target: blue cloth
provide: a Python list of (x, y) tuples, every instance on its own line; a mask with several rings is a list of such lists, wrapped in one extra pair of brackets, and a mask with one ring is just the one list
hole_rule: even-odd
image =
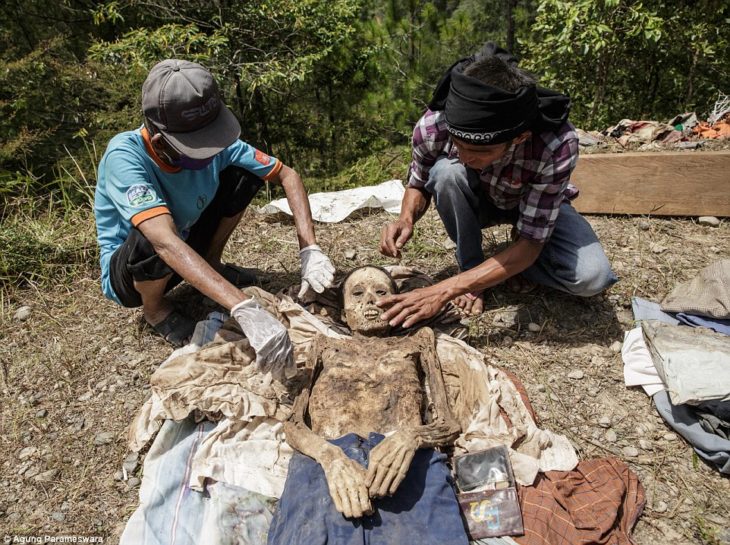
[(699, 456), (718, 469), (723, 474), (730, 475), (730, 441), (716, 434), (706, 431), (700, 423), (700, 416), (694, 407), (687, 405), (672, 405), (667, 391), (661, 391), (652, 396), (657, 410), (662, 417), (673, 429), (690, 443)]
[[(330, 495), (323, 469), (315, 460), (296, 452), (291, 460), (285, 487), (269, 531), (268, 545), (324, 545), (328, 544), (347, 545), (467, 545), (468, 541), (452, 484), (451, 475), (445, 463), (446, 457), (432, 449), (420, 449), (416, 453), (405, 478), (394, 496), (373, 500), (374, 514), (358, 519), (347, 519), (336, 510)], [(369, 452), (385, 437), (372, 432), (366, 440), (354, 434), (348, 434), (331, 442), (341, 448), (348, 457), (367, 467)]]
[(702, 327), (710, 329), (720, 334), (730, 335), (730, 320), (726, 319), (718, 319), (677, 312), (676, 317), (681, 323), (694, 327)]
[[(534, 264), (523, 272), (522, 276), (538, 284), (580, 296), (590, 296), (600, 293), (618, 280), (614, 273), (598, 239), (588, 222), (568, 203), (563, 203), (560, 207), (554, 230)], [(504, 211), (491, 204), (482, 193), (479, 172), (444, 156), (436, 162), (430, 171), (429, 178), (424, 187), (434, 198), (436, 207), (449, 237), (456, 243), (456, 257), (461, 270), (473, 269), (485, 260), (482, 245), (482, 228), (501, 223), (515, 223), (518, 219), (516, 211)]]
[(632, 309), (635, 321), (652, 320), (656, 320), (671, 325), (679, 325), (679, 321), (671, 315), (661, 310), (661, 305), (657, 303), (638, 297), (632, 297)]
[(211, 164), (201, 170), (182, 169), (176, 172), (169, 172), (161, 168), (147, 152), (140, 129), (118, 134), (110, 141), (98, 167), (94, 207), (100, 255), (102, 290), (107, 297), (120, 303), (110, 283), (109, 264), (113, 253), (125, 240), (132, 226), (134, 216), (154, 208), (168, 209), (177, 229), (183, 239), (215, 195), (218, 188), (220, 171), (232, 165), (240, 167), (263, 179), (280, 168), (276, 159), (265, 154), (245, 142), (238, 140), (215, 157)]

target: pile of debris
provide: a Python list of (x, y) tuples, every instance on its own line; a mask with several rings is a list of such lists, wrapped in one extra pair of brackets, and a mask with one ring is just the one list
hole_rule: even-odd
[(602, 131), (585, 131), (577, 129), (581, 150), (590, 152), (631, 151), (645, 151), (675, 149), (720, 149), (730, 146), (730, 96), (721, 94), (706, 121), (700, 121), (696, 113), (692, 112), (680, 114), (665, 123), (655, 121), (623, 119), (617, 124)]

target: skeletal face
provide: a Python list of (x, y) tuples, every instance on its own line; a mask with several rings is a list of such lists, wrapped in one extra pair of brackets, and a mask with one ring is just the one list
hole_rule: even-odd
[(343, 318), (353, 332), (373, 336), (384, 336), (389, 332), (390, 327), (387, 322), (380, 319), (382, 311), (375, 303), (379, 298), (394, 292), (390, 278), (382, 271), (374, 267), (366, 267), (357, 270), (348, 277), (346, 282), (343, 286)]

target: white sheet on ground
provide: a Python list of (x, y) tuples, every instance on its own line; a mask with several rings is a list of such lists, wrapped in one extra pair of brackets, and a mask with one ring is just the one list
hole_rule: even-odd
[[(400, 180), (390, 180), (377, 185), (332, 192), (315, 193), (308, 196), (313, 219), (320, 222), (333, 223), (342, 221), (354, 211), (364, 208), (382, 208), (389, 213), (396, 214), (400, 212), (401, 203), (405, 190)], [(271, 202), (258, 210), (262, 213), (269, 214), (282, 212), (288, 215), (293, 215), (286, 199), (282, 198)]]
[(624, 376), (626, 386), (642, 386), (647, 395), (652, 396), (657, 392), (665, 389), (664, 384), (655, 366), (650, 353), (645, 343), (641, 327), (639, 326), (629, 331), (625, 332), (624, 342), (621, 351), (624, 364)]

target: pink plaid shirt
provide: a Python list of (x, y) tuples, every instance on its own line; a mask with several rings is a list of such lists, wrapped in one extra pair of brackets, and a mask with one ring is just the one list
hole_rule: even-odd
[[(480, 176), (483, 190), (496, 207), (509, 211), (519, 206), (519, 217), (516, 227), (520, 236), (536, 242), (546, 242), (551, 235), (562, 203), (574, 199), (579, 193), (578, 189), (570, 183), (570, 175), (578, 160), (578, 137), (572, 124), (566, 121), (557, 132), (548, 132), (536, 134), (521, 144), (510, 146), (504, 156), (481, 171)], [(415, 126), (413, 134), (412, 162), (409, 171), (408, 187), (422, 188), (428, 179), (430, 170), (440, 157), (458, 158), (458, 151), (451, 140), (443, 113), (427, 110)]]

